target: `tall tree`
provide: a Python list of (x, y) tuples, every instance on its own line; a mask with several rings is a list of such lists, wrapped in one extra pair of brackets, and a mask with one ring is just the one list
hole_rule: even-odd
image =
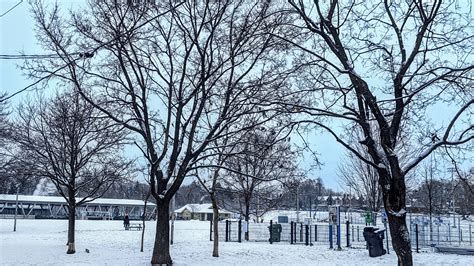
[(51, 180), (57, 189), (58, 193), (66, 200), (68, 207), (68, 254), (75, 254), (75, 229), (76, 207), (100, 197), (128, 170), (129, 163), (122, 160), (120, 154), (125, 138), (124, 131), (117, 127), (107, 119), (101, 118), (98, 112), (90, 105), (83, 101), (77, 93), (68, 92), (55, 95), (50, 101), (42, 99), (22, 105), (18, 109), (18, 122), (14, 125), (15, 139), (24, 156), (16, 158), (25, 167), (32, 170), (30, 175)]
[(33, 10), (37, 24), (39, 41), (48, 50), (56, 54), (56, 58), (32, 62), (28, 66), (31, 75), (49, 75), (72, 82), (84, 98), (112, 120), (134, 133), (137, 145), (150, 167), (149, 183), (152, 197), (156, 200), (158, 215), (154, 248), (151, 264), (172, 264), (169, 248), (169, 204), (201, 153), (209, 151), (209, 144), (225, 135), (231, 135), (241, 130), (247, 115), (266, 112), (257, 119), (257, 124), (275, 118), (276, 112), (271, 106), (259, 107), (261, 100), (281, 97), (281, 89), (288, 86), (286, 80), (288, 73), (286, 59), (282, 56), (289, 47), (273, 34), (287, 34), (281, 26), (287, 24), (288, 19), (267, 2), (242, 1), (184, 1), (180, 3), (173, 1), (149, 1), (140, 5), (129, 4), (124, 1), (90, 1), (87, 8), (70, 16), (62, 15), (56, 6), (48, 10), (40, 3), (33, 4)]
[[(470, 53), (474, 47), (472, 19), (469, 6), (462, 6), (457, 2), (436, 0), (432, 1), (354, 1), (288, 0), (300, 19), (293, 22), (296, 27), (307, 29), (308, 39), (295, 41), (282, 35), (278, 36), (302, 51), (303, 55), (300, 59), (305, 66), (305, 74), (301, 73), (300, 92), (304, 98), (296, 103), (281, 102), (286, 106), (304, 110), (304, 114), (313, 116), (306, 121), (314, 123), (330, 133), (338, 142), (377, 172), (382, 190), (384, 206), (387, 212), (393, 246), (400, 265), (413, 265), (409, 233), (406, 224), (406, 175), (439, 147), (467, 144), (474, 138), (472, 107), (474, 103), (472, 85), (473, 63)], [(422, 130), (430, 119), (430, 110), (443, 107), (455, 110), (448, 122), (437, 126), (428, 135)], [(359, 140), (369, 156), (365, 156), (356, 150), (352, 141), (339, 129), (342, 127), (355, 126), (363, 132), (363, 138)], [(405, 163), (400, 162), (399, 146), (408, 139), (399, 139), (404, 132), (409, 139), (416, 139), (418, 145), (406, 155), (411, 159)], [(330, 124), (327, 119), (315, 119), (315, 117), (332, 119)]]

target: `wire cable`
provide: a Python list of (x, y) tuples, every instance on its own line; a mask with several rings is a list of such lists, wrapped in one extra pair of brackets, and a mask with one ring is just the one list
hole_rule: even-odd
[[(81, 53), (77, 52), (68, 54), (69, 55), (78, 55), (79, 57), (67, 63), (63, 66), (50, 73), (24, 88), (19, 90), (12, 94), (0, 99), (0, 103), (4, 102), (25, 91), (34, 86), (42, 81), (51, 77), (61, 70), (76, 62), (76, 60), (83, 58), (88, 59), (92, 58), (100, 49), (112, 43), (121, 37), (126, 33), (123, 33), (118, 35), (110, 40), (96, 47), (92, 51)], [(36, 59), (55, 58), (59, 58), (63, 55), (55, 54), (45, 54), (47, 55), (0, 55), (0, 59)], [(159, 14), (139, 25), (135, 29), (135, 30), (140, 28), (146, 25), (155, 19), (172, 11), (185, 3), (185, 1), (182, 1), (170, 9)], [(6, 12), (8, 12), (21, 3), (24, 0), (21, 0), (18, 4)], [(31, 56), (33, 58), (26, 58), (27, 56)]]
[[(16, 60), (35, 59), (42, 59), (55, 58), (59, 58), (59, 55), (57, 54), (8, 54), (10, 55), (4, 54), (0, 54), (0, 60)], [(79, 53), (75, 53), (73, 54), (77, 54)]]
[(11, 8), (2, 14), (1, 13), (0, 17), (2, 17), (7, 14), (23, 2), (23, 0), (19, 0), (21, 1), (19, 2)]

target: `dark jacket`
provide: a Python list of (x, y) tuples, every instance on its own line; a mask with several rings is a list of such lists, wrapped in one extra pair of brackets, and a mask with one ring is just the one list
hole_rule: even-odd
[(124, 219), (124, 223), (125, 225), (129, 225), (130, 222), (129, 217), (128, 215), (125, 215)]

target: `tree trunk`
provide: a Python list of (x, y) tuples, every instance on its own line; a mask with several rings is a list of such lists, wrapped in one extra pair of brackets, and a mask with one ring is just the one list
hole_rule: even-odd
[(219, 253), (218, 249), (219, 243), (218, 224), (219, 220), (219, 212), (217, 204), (217, 200), (215, 196), (216, 195), (211, 194), (211, 199), (213, 210), (213, 238), (214, 236), (213, 245), (213, 251), (212, 256), (215, 257), (219, 257)]
[(172, 265), (172, 260), (170, 254), (170, 241), (169, 210), (169, 201), (162, 201), (157, 203), (157, 220), (155, 240), (152, 258), (151, 263), (153, 265)]
[[(391, 180), (390, 183), (389, 189), (383, 189), (384, 205), (386, 211), (390, 229), (390, 234), (392, 238), (392, 244), (398, 258), (398, 265), (403, 266), (412, 266), (413, 264), (409, 231), (406, 224), (406, 203), (405, 205), (406, 188), (403, 175), (399, 173), (399, 175), (390, 179), (386, 176), (380, 176), (382, 180)], [(385, 188), (383, 185), (382, 183), (382, 187)]]
[(398, 265), (403, 266), (413, 266), (411, 247), (409, 232), (406, 223), (406, 215), (397, 216), (392, 214), (388, 213), (388, 217), (390, 232), (392, 239), (392, 244), (398, 258)]
[[(245, 220), (247, 224), (247, 228), (249, 228), (249, 223), (250, 207), (250, 203), (248, 200), (245, 204)], [(244, 236), (246, 241), (250, 240), (249, 239), (249, 230), (247, 229)]]
[(68, 211), (68, 247), (67, 254), (74, 254), (75, 252), (75, 207), (76, 206), (72, 205), (76, 203), (70, 203)]

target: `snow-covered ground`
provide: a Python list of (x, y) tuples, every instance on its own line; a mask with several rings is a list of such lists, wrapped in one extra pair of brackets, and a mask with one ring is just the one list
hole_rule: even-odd
[[(150, 261), (153, 247), (155, 222), (147, 222), (144, 253), (139, 252), (141, 231), (124, 231), (121, 221), (94, 221), (78, 220), (76, 226), (76, 254), (66, 255), (67, 225), (67, 220), (18, 220), (17, 227), (17, 232), (12, 232), (13, 220), (0, 220), (0, 265), (46, 265), (148, 265)], [(396, 257), (393, 253), (377, 258), (370, 258), (367, 251), (363, 249), (345, 249), (341, 251), (330, 250), (324, 246), (318, 245), (314, 246), (292, 245), (281, 243), (271, 245), (267, 243), (220, 243), (220, 257), (212, 258), (212, 244), (209, 240), (209, 223), (196, 221), (176, 221), (175, 226), (175, 243), (170, 250), (175, 265), (331, 265), (396, 265)], [(414, 254), (415, 265), (474, 265), (474, 257), (470, 256), (447, 255), (428, 252)], [(86, 247), (91, 253), (85, 252)]]

